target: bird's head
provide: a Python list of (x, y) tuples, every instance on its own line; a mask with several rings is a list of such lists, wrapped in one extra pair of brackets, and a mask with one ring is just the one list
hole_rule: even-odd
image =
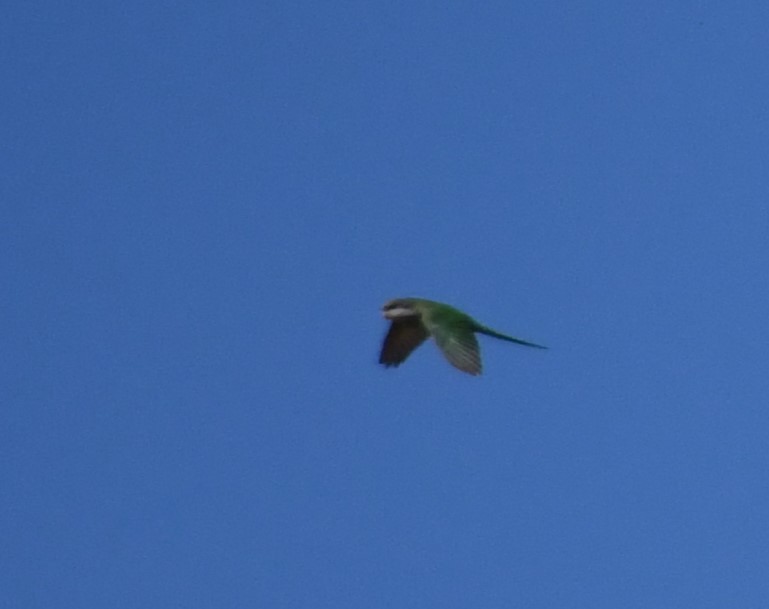
[(401, 319), (411, 317), (418, 317), (419, 313), (415, 307), (412, 299), (405, 299), (401, 298), (388, 301), (382, 306), (382, 313), (385, 318), (391, 320)]

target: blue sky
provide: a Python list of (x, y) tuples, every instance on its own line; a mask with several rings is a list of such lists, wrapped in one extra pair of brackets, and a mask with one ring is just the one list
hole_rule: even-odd
[[(0, 584), (3, 607), (536, 608), (761, 607), (769, 605), (769, 283), (769, 135), (768, 6), (760, 2), (315, 3), (295, 2), (15, 3), (1, 23), (3, 179), (0, 183), (0, 268), (2, 317), (0, 439)], [(453, 370), (428, 343), (397, 370), (377, 366), (384, 300), (411, 295), (451, 302), (498, 330), (546, 344), (545, 353), (481, 337), (485, 374), (477, 379)]]

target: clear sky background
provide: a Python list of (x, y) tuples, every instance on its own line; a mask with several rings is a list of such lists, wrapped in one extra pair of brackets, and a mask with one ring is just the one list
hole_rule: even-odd
[[(195, 607), (322, 608), (741, 608), (769, 606), (769, 38), (769, 3), (756, 1), (524, 2), (16, 2), (0, 22), (1, 123), (0, 242), (2, 341), (0, 348), (0, 606), (26, 609)], [(477, 379), (451, 368), (429, 342), (397, 370), (378, 366), (383, 301), (396, 296), (421, 296), (452, 303), (496, 329), (550, 346), (544, 353), (481, 337), (485, 374)]]

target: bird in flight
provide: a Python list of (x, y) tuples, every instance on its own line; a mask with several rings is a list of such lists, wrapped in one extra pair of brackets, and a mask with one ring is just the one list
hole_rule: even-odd
[(430, 336), (434, 338), (437, 345), (451, 365), (471, 375), (480, 375), (482, 368), (479, 345), (474, 333), (479, 333), (526, 346), (545, 349), (546, 347), (497, 332), (481, 324), (465, 313), (449, 305), (424, 299), (414, 298), (396, 298), (385, 303), (382, 309), (383, 316), (392, 322), (383, 342), (379, 362), (386, 367), (398, 367), (423, 342)]

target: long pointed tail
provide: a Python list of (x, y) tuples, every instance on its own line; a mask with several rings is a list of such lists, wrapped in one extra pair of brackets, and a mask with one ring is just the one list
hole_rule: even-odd
[(479, 324), (475, 331), (476, 332), (525, 346), (542, 349), (546, 349), (548, 347), (534, 343), (510, 336), (500, 333)]

